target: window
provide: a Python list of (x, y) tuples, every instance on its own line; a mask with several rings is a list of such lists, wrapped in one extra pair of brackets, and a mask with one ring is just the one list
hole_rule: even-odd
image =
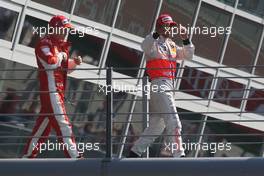
[(238, 7), (238, 8), (246, 11), (252, 14), (256, 15), (260, 17), (263, 17), (264, 15), (264, 1), (262, 0), (239, 0)]
[[(36, 44), (39, 39), (45, 35), (47, 28), (48, 22), (34, 17), (30, 16), (27, 15), (25, 18), (25, 23), (24, 21), (23, 29), (21, 34), (19, 43), (23, 45), (25, 45), (31, 47), (35, 47)], [(38, 31), (33, 30), (35, 29), (38, 29)]]
[[(112, 42), (110, 46), (110, 48), (107, 59), (106, 64), (106, 66), (115, 68), (114, 69), (114, 71), (130, 76), (135, 77), (137, 76), (139, 69), (128, 69), (130, 68), (139, 67), (141, 62), (141, 60), (143, 53), (137, 50), (130, 48), (124, 46), (116, 43)], [(127, 70), (123, 69), (118, 70), (120, 69), (117, 68), (128, 68)]]
[(207, 98), (209, 94), (211, 86), (213, 75), (211, 75), (207, 73), (189, 67), (185, 67), (184, 74), (183, 72), (183, 77), (181, 81), (180, 90), (182, 90), (182, 92), (190, 94), (196, 96), (204, 98)]
[(73, 0), (54, 0), (56, 1), (52, 0), (32, 0), (32, 1), (48, 6), (62, 11), (66, 11), (66, 12), (70, 13), (73, 2)]
[(152, 25), (155, 19), (155, 14), (157, 10), (158, 4), (158, 0), (147, 1), (137, 0), (130, 1), (132, 0), (122, 0), (115, 27), (130, 33), (144, 37), (151, 31)]
[(78, 0), (75, 7), (74, 12), (75, 15), (82, 17), (111, 26), (112, 24), (113, 19), (116, 7), (118, 1), (116, 0)]
[(69, 36), (68, 40), (71, 42), (71, 46), (70, 53), (72, 57), (75, 56), (82, 56), (83, 58), (84, 63), (91, 64), (97, 66), (99, 65), (100, 58), (104, 43), (104, 39), (99, 38), (91, 35), (86, 34), (82, 37), (77, 34), (75, 35), (69, 35)]
[(248, 99), (246, 107), (246, 111), (248, 111), (258, 113), (263, 116), (264, 116), (264, 92), (263, 90), (259, 90), (252, 88), (251, 89), (249, 95), (249, 99)]
[(5, 40), (10, 41), (12, 40), (15, 28), (18, 16), (18, 13), (14, 11), (13, 11), (0, 7), (0, 39), (1, 39)]
[(205, 3), (202, 3), (202, 4), (196, 25), (196, 27), (200, 29), (204, 29), (208, 30), (208, 33), (204, 32), (200, 34), (195, 34), (194, 32), (193, 38), (192, 40), (195, 45), (195, 54), (204, 58), (218, 62), (219, 60), (222, 49), (223, 44), (225, 35), (228, 32), (227, 29), (231, 15), (227, 12), (224, 11)]
[(235, 1), (237, 0), (218, 0), (218, 1), (228, 5), (233, 6), (235, 5)]
[[(224, 64), (231, 66), (241, 65), (245, 65), (249, 66), (253, 64), (257, 48), (263, 27), (259, 24), (253, 22), (241, 17), (237, 16), (236, 15), (232, 29), (232, 32), (229, 39), (224, 59)], [(252, 68), (248, 67), (244, 67), (242, 68), (238, 68), (245, 71), (250, 72)]]
[(228, 105), (238, 108), (240, 108), (241, 102), (243, 97), (243, 93), (245, 88), (245, 85), (229, 80), (221, 78), (219, 78), (218, 81), (216, 88), (214, 99), (214, 101), (222, 103)]

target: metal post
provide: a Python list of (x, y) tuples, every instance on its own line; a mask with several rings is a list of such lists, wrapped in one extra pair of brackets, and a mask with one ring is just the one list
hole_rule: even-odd
[(112, 83), (112, 72), (113, 68), (111, 67), (109, 68), (107, 68), (106, 81), (107, 90), (106, 93), (107, 104), (106, 113), (106, 158), (111, 159), (112, 157), (112, 123), (113, 105), (113, 100)]
[[(143, 117), (142, 115), (143, 121), (143, 129), (147, 128), (149, 125), (149, 110), (148, 95), (149, 91), (147, 86), (148, 82), (148, 77), (146, 76), (143, 77), (142, 86), (142, 101), (143, 99), (142, 103)], [(146, 151), (146, 153), (144, 157), (149, 158), (149, 146)]]

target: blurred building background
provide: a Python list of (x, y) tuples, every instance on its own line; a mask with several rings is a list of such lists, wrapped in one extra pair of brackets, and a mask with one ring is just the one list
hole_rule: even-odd
[[(227, 27), (232, 26), (232, 35), (218, 35), (214, 38), (207, 35), (192, 35), (192, 41), (196, 47), (195, 60), (179, 63), (186, 68), (178, 70), (178, 75), (183, 77), (176, 82), (176, 88), (180, 90), (175, 93), (176, 102), (183, 124), (184, 142), (232, 142), (232, 149), (228, 151), (218, 151), (214, 154), (210, 151), (188, 151), (188, 157), (223, 156), (263, 156), (264, 152), (263, 137), (264, 125), (263, 121), (264, 103), (264, 66), (264, 45), (263, 41), (264, 33), (264, 1), (259, 0), (98, 0), (0, 0), (0, 115), (0, 158), (20, 157), (26, 139), (30, 134), (36, 116), (24, 116), (23, 113), (37, 114), (39, 112), (38, 87), (37, 73), (34, 69), (36, 65), (34, 54), (34, 47), (39, 36), (33, 34), (33, 27), (47, 26), (47, 22), (53, 15), (60, 14), (68, 16), (76, 27), (93, 27), (99, 32), (89, 31), (81, 38), (77, 35), (70, 35), (69, 39), (72, 43), (71, 56), (80, 55), (85, 59), (82, 68), (103, 68), (107, 66), (116, 68), (120, 67), (129, 69), (115, 69), (113, 77), (123, 77), (117, 82), (121, 84), (135, 85), (142, 81), (135, 78), (144, 76), (144, 70), (128, 68), (144, 67), (144, 55), (140, 47), (143, 38), (154, 29), (154, 22), (158, 15), (165, 12), (170, 13), (178, 23), (187, 26)], [(83, 142), (105, 142), (105, 94), (98, 91), (98, 85), (102, 83), (106, 72), (98, 70), (78, 70), (71, 74), (68, 82), (67, 103), (67, 113), (81, 113), (77, 115), (71, 115), (77, 140)], [(114, 112), (118, 113), (137, 112), (142, 112), (142, 104), (133, 93), (114, 93)], [(114, 154), (120, 153), (122, 137), (125, 131), (126, 123), (114, 123)], [(168, 156), (162, 149), (163, 138), (158, 138), (155, 145), (150, 148), (150, 156)], [(128, 135), (139, 135), (143, 130), (142, 123), (132, 123)], [(128, 137), (122, 156), (126, 155), (133, 142), (138, 137)], [(104, 145), (99, 152), (86, 152), (85, 157), (102, 157), (104, 153)], [(113, 122), (124, 122), (131, 116), (116, 114)], [(62, 153), (48, 152), (39, 157), (61, 157)], [(132, 121), (142, 121), (142, 115), (132, 114)], [(220, 112), (208, 114), (191, 114), (191, 112)], [(212, 100), (207, 107), (208, 99)], [(178, 37), (176, 43), (181, 44)], [(99, 78), (91, 80), (87, 78)]]

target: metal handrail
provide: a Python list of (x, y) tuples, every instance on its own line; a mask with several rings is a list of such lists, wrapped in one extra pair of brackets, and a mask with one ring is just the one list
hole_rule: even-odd
[[(225, 97), (221, 98), (211, 98), (213, 99), (205, 98), (196, 98), (190, 99), (186, 98), (180, 99), (175, 99), (175, 101), (197, 101), (214, 100), (263, 100), (263, 98), (236, 98), (228, 97)], [(40, 100), (38, 99), (34, 99), (26, 100), (28, 99), (21, 100), (22, 99), (18, 100), (0, 100), (0, 102), (40, 102)], [(66, 102), (92, 102), (101, 101), (105, 101), (105, 99), (81, 99), (79, 100), (69, 100)], [(133, 99), (116, 99), (112, 101), (134, 101)], [(143, 100), (139, 99), (135, 101), (142, 101)]]
[[(257, 119), (249, 120), (242, 120), (244, 119), (238, 120), (193, 120), (181, 119), (182, 122), (199, 123), (203, 122), (212, 123), (224, 123), (237, 122), (241, 122), (245, 123), (246, 122), (250, 123), (257, 122), (264, 122), (264, 120), (255, 120)], [(87, 124), (89, 123), (93, 124), (102, 123), (107, 123), (104, 120), (102, 121), (71, 121), (72, 124), (76, 124), (83, 123)], [(113, 124), (119, 124), (136, 123), (142, 123), (145, 122), (141, 120), (137, 121), (115, 121), (115, 119), (113, 119)], [(14, 122), (9, 122), (11, 121), (5, 122), (0, 121), (0, 125), (5, 124), (13, 125), (16, 123)], [(20, 123), (27, 124), (35, 124), (35, 121), (25, 122), (24, 121)]]
[[(206, 111), (201, 111), (197, 112), (179, 112), (175, 113), (159, 112), (147, 112), (147, 114), (156, 114), (160, 115), (165, 114), (230, 114), (244, 113), (248, 114), (249, 113), (253, 113), (264, 114), (264, 112), (262, 111), (258, 112), (244, 111), (243, 112), (239, 111), (227, 111), (229, 112), (223, 111), (214, 111), (210, 112)], [(56, 116), (61, 115), (74, 116), (78, 116), (89, 115), (86, 113), (67, 113), (63, 114), (55, 113), (41, 113), (37, 114), (33, 113), (11, 113), (12, 114), (8, 113), (4, 114), (0, 114), (0, 118), (2, 116), (31, 116), (29, 117), (38, 116)], [(126, 115), (130, 114), (139, 115), (145, 114), (145, 112), (142, 112), (126, 113), (113, 112), (110, 114), (115, 115)], [(102, 114), (106, 114), (108, 113), (104, 113)]]
[[(252, 142), (234, 142), (230, 141), (229, 143), (231, 143), (233, 145), (249, 145), (264, 144), (264, 142), (258, 142), (260, 141)], [(21, 145), (25, 145), (25, 143), (0, 143), (0, 146), (8, 146)], [(130, 146), (134, 144), (130, 142), (125, 143), (117, 142), (113, 142), (112, 145), (130, 145)], [(165, 143), (160, 142), (155, 142), (151, 144), (156, 145), (161, 145)], [(195, 143), (196, 145), (199, 144), (203, 144), (203, 142), (200, 143), (195, 141), (188, 141), (191, 143)], [(99, 145), (106, 145), (106, 143), (99, 143)], [(210, 143), (217, 143), (216, 141), (214, 142), (213, 141)]]
[[(223, 134), (219, 133), (215, 134), (214, 133), (210, 134), (183, 134), (180, 136), (264, 136), (264, 133), (258, 133), (244, 134), (238, 133), (240, 134)], [(61, 136), (36, 136), (26, 135), (14, 136), (10, 136), (6, 135), (8, 136), (0, 136), (0, 140), (2, 138), (41, 138), (63, 138), (72, 137), (70, 136), (65, 136), (67, 135)], [(114, 137), (152, 137), (161, 136), (159, 135), (112, 135), (112, 139)], [(176, 136), (174, 135), (162, 134), (163, 137)], [(75, 135), (75, 137), (83, 137), (83, 135)]]
[[(174, 89), (169, 91), (176, 92), (182, 92), (205, 91), (264, 91), (264, 88), (248, 88), (250, 89), (244, 88), (246, 89), (180, 89), (178, 90)], [(30, 91), (24, 90), (18, 90), (14, 91), (0, 91), (0, 95), (2, 93), (15, 93), (13, 92), (20, 93), (52, 93), (56, 93), (59, 91), (46, 91), (34, 90)], [(69, 91), (65, 90), (64, 93), (89, 93), (87, 92), (93, 93), (98, 92), (98, 90), (92, 91), (94, 90), (76, 90), (72, 91), (72, 90)]]
[[(211, 68), (216, 69), (223, 68), (221, 69), (228, 68), (260, 68), (264, 67), (264, 65), (234, 65), (232, 66), (228, 65), (230, 66), (226, 65), (228, 66), (197, 66), (187, 67), (187, 69), (188, 68), (193, 69), (193, 68), (196, 69)], [(24, 69), (18, 68), (12, 69), (8, 68), (10, 69), (0, 69), (0, 71), (42, 71), (47, 70), (45, 71), (51, 70), (55, 70), (53, 69), (37, 69), (39, 68)], [(144, 67), (115, 67), (114, 70), (138, 70), (140, 69), (145, 70), (148, 68)], [(83, 68), (65, 69), (66, 70), (100, 70), (106, 70), (109, 68), (105, 67), (103, 68)], [(180, 67), (176, 67), (176, 69), (186, 69), (186, 68), (186, 67)], [(150, 68), (153, 69), (161, 69), (157, 67), (158, 68)], [(162, 68), (165, 69), (172, 69), (170, 68)], [(63, 68), (62, 70), (64, 70)]]
[[(253, 113), (264, 114), (264, 112), (262, 111), (258, 112), (244, 111), (209, 111), (200, 111), (198, 112), (179, 112), (175, 113), (159, 112), (147, 112), (148, 115), (149, 114), (157, 114), (161, 115), (164, 114), (226, 114), (247, 113)], [(5, 114), (0, 114), (0, 118), (2, 116), (38, 116), (57, 116), (61, 115), (74, 116), (78, 116), (89, 115), (86, 113), (63, 113), (65, 114), (57, 113), (41, 113), (37, 114), (33, 113), (7, 113)], [(130, 114), (139, 115), (145, 114), (146, 112), (138, 112), (128, 113), (112, 112), (111, 115), (126, 115)], [(102, 114), (106, 114), (108, 113), (104, 113)]]
[[(240, 76), (242, 77), (234, 76), (225, 76), (227, 77), (219, 76), (216, 77), (212, 76), (206, 76), (202, 77), (199, 77), (199, 79), (260, 79), (264, 78), (264, 76)], [(7, 81), (7, 80), (10, 81), (10, 80), (12, 81), (29, 80), (29, 81), (38, 80), (38, 78), (0, 78), (0, 80)], [(115, 80), (119, 80), (136, 79), (143, 79), (143, 77), (114, 77), (111, 79)], [(106, 78), (101, 78), (97, 77), (99, 78), (76, 78), (76, 80), (106, 80)], [(185, 76), (179, 77), (175, 76), (174, 79), (190, 79), (197, 78), (196, 76), (184, 77)], [(68, 80), (70, 80), (69, 78)]]

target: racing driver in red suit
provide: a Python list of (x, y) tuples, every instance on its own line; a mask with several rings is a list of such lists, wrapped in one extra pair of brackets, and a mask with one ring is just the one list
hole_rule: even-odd
[(71, 158), (79, 158), (80, 156), (72, 130), (72, 126), (66, 113), (64, 101), (64, 93), (66, 85), (67, 73), (82, 63), (82, 58), (79, 56), (69, 60), (69, 43), (65, 41), (68, 31), (72, 26), (67, 18), (63, 16), (57, 15), (52, 18), (49, 23), (49, 30), (53, 29), (53, 33), (45, 36), (38, 42), (35, 48), (35, 52), (37, 63), (39, 70), (40, 96), (41, 108), (39, 116), (33, 129), (31, 137), (28, 141), (24, 150), (23, 158), (35, 158), (39, 152), (40, 145), (46, 142), (52, 128), (55, 129), (58, 139), (59, 144), (63, 144), (63, 148), (65, 156)]

